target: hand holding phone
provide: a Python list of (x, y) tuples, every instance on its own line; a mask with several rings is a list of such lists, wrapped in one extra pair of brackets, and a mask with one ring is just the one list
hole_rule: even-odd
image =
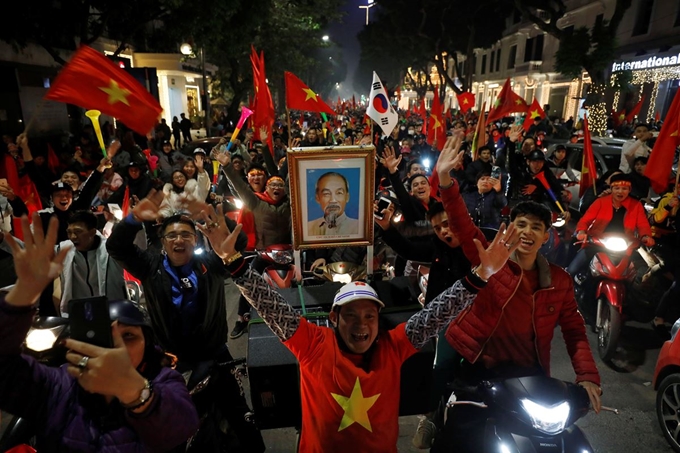
[(501, 168), (498, 166), (492, 166), (492, 169), (490, 177), (494, 179), (499, 180), (501, 175)]
[(382, 195), (379, 199), (378, 203), (377, 210), (378, 211), (374, 212), (374, 217), (381, 220), (385, 217), (383, 211), (389, 207), (391, 203), (391, 200), (383, 196)]
[(109, 306), (108, 299), (104, 296), (80, 299), (74, 299), (68, 302), (68, 308), (70, 331), (70, 337), (75, 340), (106, 348), (113, 348), (113, 343), (111, 329), (111, 321), (109, 313)]

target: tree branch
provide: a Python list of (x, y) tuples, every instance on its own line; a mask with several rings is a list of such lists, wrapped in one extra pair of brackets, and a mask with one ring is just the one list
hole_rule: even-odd
[(539, 29), (553, 36), (559, 40), (561, 40), (564, 34), (557, 26), (557, 21), (565, 15), (566, 7), (562, 0), (555, 0), (557, 4), (557, 8), (551, 8), (547, 1), (541, 4), (541, 9), (547, 11), (550, 16), (550, 20), (546, 22), (535, 14), (522, 0), (515, 0), (515, 5), (526, 19), (537, 25)]
[(617, 0), (614, 13), (612, 17), (609, 22), (608, 29), (610, 35), (615, 36), (618, 28), (626, 12), (630, 7), (632, 3), (632, 0)]
[(38, 38), (38, 42), (48, 53), (53, 58), (55, 62), (63, 66), (67, 63), (66, 62), (61, 56), (57, 50), (55, 49), (50, 45), (45, 42), (44, 42), (42, 38)]

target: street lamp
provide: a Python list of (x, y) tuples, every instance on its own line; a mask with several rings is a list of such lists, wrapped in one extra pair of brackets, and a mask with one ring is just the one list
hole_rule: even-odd
[[(204, 121), (205, 123), (206, 137), (210, 136), (210, 101), (208, 92), (206, 71), (205, 52), (204, 47), (201, 45), (200, 51), (202, 74), (202, 81), (204, 96), (204, 107), (205, 117)], [(183, 55), (188, 56), (194, 55), (194, 51), (193, 46), (189, 43), (182, 43), (180, 47), (180, 51)]]
[(360, 9), (365, 9), (366, 11), (366, 25), (369, 25), (370, 13), (369, 15), (370, 8), (374, 7), (375, 5), (374, 0), (367, 0), (367, 5), (361, 6), (362, 5), (358, 6)]
[(323, 37), (322, 35), (322, 40), (325, 42), (329, 41), (329, 37), (328, 35), (324, 35)]

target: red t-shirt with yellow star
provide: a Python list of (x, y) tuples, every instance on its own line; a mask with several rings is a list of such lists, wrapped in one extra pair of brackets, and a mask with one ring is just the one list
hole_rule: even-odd
[(400, 394), (400, 371), (402, 363), (417, 351), (406, 336), (404, 322), (391, 331), (382, 332), (377, 338), (368, 372), (356, 365), (362, 356), (344, 352), (340, 348), (333, 329), (317, 326), (302, 319), (294, 335), (284, 343), (300, 361), (300, 380), (302, 411), (302, 430), (299, 452), (307, 453), (349, 452), (353, 453), (370, 452), (397, 452), (399, 400)]

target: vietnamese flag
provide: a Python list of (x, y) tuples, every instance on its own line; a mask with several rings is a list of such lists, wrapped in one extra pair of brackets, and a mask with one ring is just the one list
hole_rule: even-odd
[(507, 78), (499, 95), (494, 105), (494, 107), (490, 112), (486, 122), (488, 124), (493, 121), (500, 119), (512, 113), (521, 112), (525, 112), (528, 110), (528, 106), (525, 100), (523, 99), (512, 90), (510, 84), (510, 79)]
[(459, 108), (463, 114), (467, 113), (475, 104), (475, 95), (469, 92), (465, 92), (460, 94), (455, 94), (459, 105)]
[(535, 118), (539, 118), (542, 119), (546, 117), (545, 113), (536, 99), (535, 97), (528, 111), (525, 119), (523, 124), (523, 128), (526, 133), (529, 130)]
[(615, 126), (618, 127), (622, 124), (625, 118), (625, 107), (618, 112), (619, 113), (614, 113), (613, 120)]
[(140, 134), (145, 135), (154, 127), (162, 111), (160, 104), (138, 81), (108, 58), (90, 47), (82, 45), (58, 75), (45, 96), (46, 99), (73, 104), (89, 110), (94, 109), (99, 110), (104, 114), (117, 118), (127, 126)]
[(629, 123), (633, 123), (634, 119), (639, 113), (641, 109), (643, 103), (645, 99), (645, 95), (641, 95), (640, 99), (630, 112), (626, 115), (625, 120)]
[(680, 97), (677, 92), (666, 116), (666, 120), (662, 126), (661, 130), (650, 155), (644, 174), (651, 181), (653, 190), (658, 194), (663, 194), (667, 189), (673, 161), (676, 149), (680, 144)]
[(421, 131), (423, 135), (427, 135), (427, 113), (425, 105), (425, 101), (424, 98), (421, 98), (420, 101), (419, 109), (418, 113), (421, 118), (423, 122), (422, 130)]
[(484, 112), (486, 108), (486, 102), (484, 102), (476, 125), (472, 143), (471, 146), (471, 156), (473, 161), (477, 159), (478, 150), (486, 144), (486, 135), (484, 117)]
[[(31, 221), (33, 213), (42, 209), (42, 204), (37, 190), (33, 182), (27, 174), (19, 178), (16, 162), (10, 154), (5, 154), (4, 163), (4, 175), (8, 184), (12, 189), (16, 196), (20, 198), (25, 204), (27, 208), (29, 221)], [(21, 220), (18, 216), (12, 219), (13, 231), (14, 236), (23, 240), (23, 234), (21, 226)]]
[(319, 112), (323, 112), (331, 115), (336, 114), (320, 97), (296, 76), (290, 72), (285, 72), (286, 100), (286, 107), (290, 109)]
[(439, 95), (438, 87), (434, 87), (434, 95), (430, 112), (428, 132), (429, 130), (427, 142), (431, 144), (438, 143), (445, 134), (445, 127)]
[(582, 198), (588, 189), (592, 187), (597, 195), (595, 182), (597, 177), (597, 172), (595, 164), (591, 136), (589, 131), (587, 118), (584, 114), (583, 126), (584, 130), (584, 139), (582, 165), (579, 192), (579, 198)]
[(253, 75), (255, 93), (253, 101), (253, 109), (252, 121), (254, 132), (254, 138), (261, 140), (259, 131), (262, 126), (266, 127), (268, 131), (268, 140), (267, 144), (270, 151), (273, 150), (273, 140), (272, 127), (275, 121), (275, 111), (271, 94), (266, 81), (264, 54), (262, 51), (258, 57), (255, 47), (251, 46), (251, 60)]

